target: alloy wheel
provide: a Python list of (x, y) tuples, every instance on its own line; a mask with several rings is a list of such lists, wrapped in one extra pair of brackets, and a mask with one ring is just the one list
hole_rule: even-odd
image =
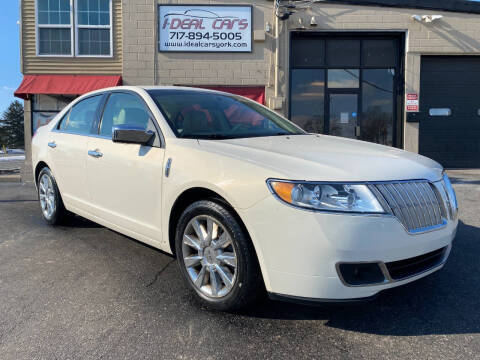
[(212, 217), (205, 215), (200, 215), (191, 219), (184, 230), (182, 241), (183, 263), (191, 280), (195, 287), (205, 295), (209, 297), (217, 298), (226, 296), (233, 289), (237, 276), (237, 256), (233, 245), (231, 236), (220, 222)]
[(38, 188), (39, 186), (39, 196), (42, 212), (44, 216), (47, 220), (51, 219), (56, 209), (55, 192), (52, 180), (47, 174), (43, 174), (39, 181)]

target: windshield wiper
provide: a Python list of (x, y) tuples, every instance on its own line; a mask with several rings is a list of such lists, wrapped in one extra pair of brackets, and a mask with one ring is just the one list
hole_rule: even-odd
[(264, 136), (283, 136), (294, 135), (294, 134), (286, 132), (278, 132), (276, 133), (267, 134)]
[(182, 138), (187, 138), (203, 140), (213, 140), (236, 139), (258, 137), (280, 136), (301, 135), (299, 134), (295, 134), (287, 132), (279, 132), (275, 133), (265, 133), (243, 134), (195, 134), (179, 136)]
[(189, 135), (181, 136), (183, 138), (202, 139), (206, 139), (206, 140), (210, 139), (213, 140), (232, 139), (234, 137), (230, 135), (220, 134), (193, 134)]
[[(215, 140), (228, 139), (232, 139), (233, 137), (232, 135), (216, 134), (210, 134), (205, 136), (205, 139), (211, 139)], [(204, 137), (199, 137), (200, 139)]]

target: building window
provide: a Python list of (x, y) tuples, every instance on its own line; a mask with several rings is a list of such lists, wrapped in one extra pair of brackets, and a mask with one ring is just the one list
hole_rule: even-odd
[(37, 54), (41, 56), (68, 56), (109, 57), (113, 56), (112, 33), (112, 0), (37, 0)]
[(60, 95), (34, 94), (32, 97), (31, 109), (32, 111), (32, 134), (35, 134), (39, 127), (43, 126), (47, 124), (64, 108), (72, 101), (76, 98), (72, 95), (65, 96)]
[(72, 18), (70, 0), (37, 0), (37, 22), (38, 26), (37, 33), (37, 40), (38, 38), (37, 49), (38, 55), (72, 56)]
[(322, 69), (301, 69), (292, 69), (291, 84), (291, 120), (308, 132), (319, 133), (324, 133), (324, 106), (325, 84), (325, 71)]
[(111, 0), (77, 0), (76, 29), (77, 50), (76, 53), (80, 56), (111, 56), (112, 47), (111, 42)]
[(291, 37), (290, 82), (290, 92), (289, 107), (291, 120), (309, 132), (321, 133), (358, 139), (396, 147), (401, 141), (401, 99), (399, 95), (402, 90), (401, 75), (401, 36), (386, 34), (372, 34), (366, 35), (294, 32)]

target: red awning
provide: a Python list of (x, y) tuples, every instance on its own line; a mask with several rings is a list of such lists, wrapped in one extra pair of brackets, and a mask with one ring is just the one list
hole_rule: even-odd
[(15, 96), (27, 100), (30, 94), (80, 95), (91, 91), (103, 88), (121, 85), (123, 79), (118, 75), (111, 76), (105, 75), (25, 75), (22, 82), (19, 87), (14, 93)]
[(240, 95), (248, 98), (258, 102), (261, 104), (265, 104), (265, 87), (261, 86), (236, 86), (238, 87), (232, 86), (201, 86), (204, 88), (212, 90), (221, 91), (237, 95)]

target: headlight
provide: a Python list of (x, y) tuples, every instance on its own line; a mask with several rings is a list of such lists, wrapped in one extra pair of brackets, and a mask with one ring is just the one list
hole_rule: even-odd
[(370, 191), (366, 185), (358, 184), (323, 183), (301, 182), (269, 179), (267, 183), (271, 191), (281, 200), (291, 205), (301, 208), (323, 211), (340, 212), (367, 213), (383, 213), (385, 212), (376, 198)]
[(448, 203), (450, 218), (455, 221), (458, 214), (458, 205), (456, 195), (452, 185), (446, 173), (444, 171), (443, 176), (443, 180), (445, 188), (448, 198)]

